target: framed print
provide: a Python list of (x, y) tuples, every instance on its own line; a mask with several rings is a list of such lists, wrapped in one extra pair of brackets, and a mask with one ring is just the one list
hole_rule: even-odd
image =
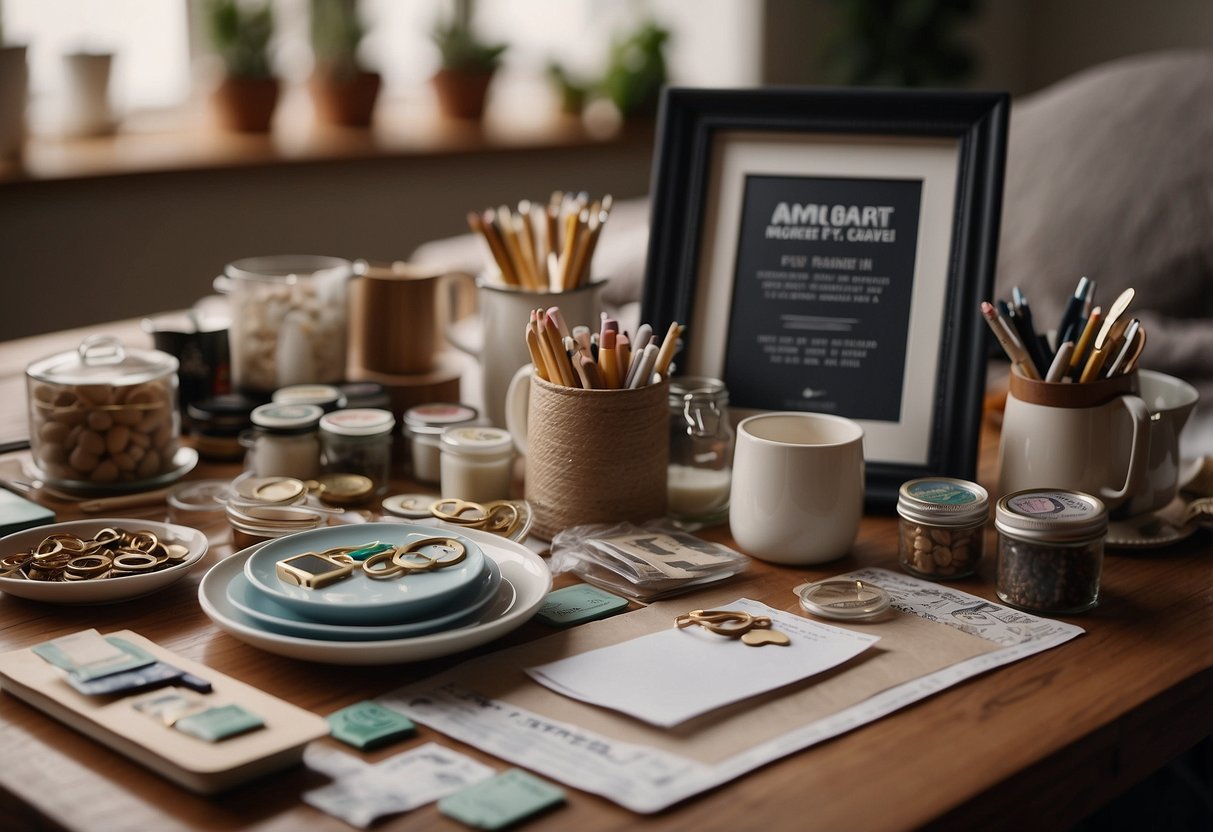
[(985, 344), (978, 302), (991, 293), (997, 244), (1009, 101), (1005, 94), (900, 90), (793, 89), (729, 90), (669, 88), (660, 108), (642, 317), (661, 332), (673, 321), (687, 324), (676, 372), (723, 379), (738, 417), (761, 411), (816, 411), (851, 417), (864, 428), (868, 505), (891, 508), (901, 483), (917, 476), (944, 475), (974, 479), (985, 376)]

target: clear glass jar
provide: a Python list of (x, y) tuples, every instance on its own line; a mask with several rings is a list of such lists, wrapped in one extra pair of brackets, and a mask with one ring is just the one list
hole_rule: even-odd
[(1098, 498), (1081, 492), (1056, 489), (1031, 489), (1008, 494), (998, 501), (994, 525), (999, 533), (996, 591), (999, 598), (1010, 606), (1030, 611), (1055, 614), (1072, 614), (1090, 609), (1097, 604), (1108, 519), (1106, 507)]
[(443, 431), (449, 427), (470, 425), (478, 420), (478, 410), (467, 405), (454, 403), (430, 403), (409, 408), (403, 415), (403, 432), (409, 443), (413, 478), (419, 482), (436, 483), (441, 480), (441, 449), (440, 442)]
[(358, 474), (371, 479), (375, 495), (385, 493), (390, 481), (391, 465), (392, 435), (395, 427), (395, 418), (390, 411), (370, 408), (340, 410), (324, 415), (320, 421), (320, 433), (324, 471), (335, 473)]
[(513, 440), (508, 431), (494, 427), (466, 426), (448, 428), (443, 431), (441, 439), (441, 496), (481, 503), (508, 499), (512, 478)]
[(669, 392), (670, 432), (669, 437), (669, 464), (667, 484), (667, 512), (679, 525), (699, 527), (723, 521), (727, 515), (730, 495), (734, 434), (729, 418), (727, 388), (721, 380), (703, 377), (671, 378)]
[(989, 512), (988, 492), (979, 485), (965, 480), (945, 477), (931, 477), (911, 480), (901, 486), (897, 508), (899, 516), (899, 560), (903, 569), (912, 575), (934, 580), (945, 580), (968, 576), (977, 572), (984, 553), (984, 531)]
[(50, 485), (70, 489), (136, 489), (164, 483), (183, 463), (177, 457), (181, 421), (178, 406), (178, 359), (160, 351), (129, 349), (112, 336), (92, 336), (74, 350), (54, 355), (30, 364), (26, 370), (28, 411), (32, 454), (42, 476)]
[(304, 480), (313, 479), (319, 475), (321, 454), (318, 425), (324, 411), (318, 405), (283, 405), (271, 403), (252, 410), (251, 419), (254, 429), (254, 436), (245, 466), (255, 477), (280, 476)]

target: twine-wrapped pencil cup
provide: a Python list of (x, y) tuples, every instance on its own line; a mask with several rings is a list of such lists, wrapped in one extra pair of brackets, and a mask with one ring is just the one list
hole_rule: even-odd
[[(511, 419), (511, 429), (525, 454), (525, 497), (531, 505), (534, 518), (532, 532), (547, 540), (563, 529), (581, 524), (647, 520), (666, 514), (668, 450), (668, 381), (631, 389), (588, 390), (552, 384), (530, 373), (519, 375), (529, 381), (528, 408), (524, 427)], [(511, 389), (511, 399), (524, 391)]]

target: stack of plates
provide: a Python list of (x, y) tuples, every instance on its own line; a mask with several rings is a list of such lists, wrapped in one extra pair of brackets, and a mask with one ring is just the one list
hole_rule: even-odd
[(437, 533), (458, 540), (468, 552), (458, 564), (427, 572), (410, 573), (400, 578), (376, 580), (357, 570), (347, 577), (319, 589), (307, 589), (281, 580), (276, 573), (276, 563), (294, 555), (381, 542), (399, 546), (435, 536), (435, 528), (386, 522), (321, 528), (283, 537), (240, 551), (213, 568), (202, 581), (198, 594), (205, 613), (221, 628), (243, 641), (274, 653), (302, 659), (339, 664), (380, 664), (422, 660), (458, 652), (497, 638), (525, 622), (542, 603), (552, 583), (545, 562), (520, 544), (488, 533), (471, 530)]

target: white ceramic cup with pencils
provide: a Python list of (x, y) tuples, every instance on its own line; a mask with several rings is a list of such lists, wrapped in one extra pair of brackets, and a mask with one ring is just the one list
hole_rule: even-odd
[(558, 305), (567, 319), (575, 321), (597, 321), (602, 307), (602, 292), (609, 281), (598, 279), (559, 293), (534, 291), (508, 286), (482, 276), (476, 283), (481, 338), (477, 339), (462, 327), (450, 326), (447, 330), (447, 339), (453, 346), (479, 359), (482, 377), (483, 411), (492, 425), (506, 428), (505, 407), (507, 390), (516, 371), (531, 361), (523, 333), (533, 310)]
[(765, 413), (746, 418), (738, 424), (733, 470), (729, 520), (731, 533), (742, 551), (759, 559), (779, 564), (806, 565), (836, 560), (849, 552), (856, 538), (863, 509), (864, 487), (863, 429), (847, 417), (814, 413)]

